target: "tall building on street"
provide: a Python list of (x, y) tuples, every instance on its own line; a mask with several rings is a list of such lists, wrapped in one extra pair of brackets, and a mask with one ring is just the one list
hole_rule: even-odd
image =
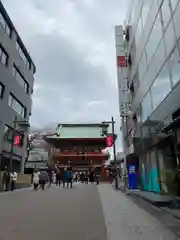
[(123, 135), (124, 150), (126, 154), (126, 161), (131, 158), (137, 158), (137, 167), (139, 175), (139, 183), (142, 189), (157, 192), (171, 192), (175, 193), (174, 182), (176, 171), (179, 167), (180, 147), (180, 51), (180, 0), (132, 0), (129, 6), (128, 12), (124, 26), (120, 26), (115, 28), (116, 40), (118, 77), (120, 109), (122, 124), (121, 128)]
[(0, 0), (0, 157), (0, 164), (1, 170), (5, 165), (8, 166), (10, 162), (10, 158), (12, 158), (12, 167), (17, 171), (23, 170), (23, 162), (25, 157), (26, 151), (26, 133), (22, 133), (22, 131), (18, 130), (18, 123), (17, 126), (17, 130), (15, 133), (15, 137), (18, 137), (13, 149), (13, 153), (12, 155), (11, 148), (12, 141), (13, 123), (16, 116), (18, 121), (29, 121), (29, 117), (31, 114), (32, 97), (34, 81), (35, 66), (19, 35), (18, 34), (4, 7)]

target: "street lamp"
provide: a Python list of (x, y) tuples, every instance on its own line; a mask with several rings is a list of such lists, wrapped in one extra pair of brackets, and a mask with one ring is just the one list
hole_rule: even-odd
[(118, 185), (117, 170), (117, 165), (116, 152), (116, 148), (115, 143), (116, 137), (114, 125), (115, 125), (114, 116), (113, 118), (112, 116), (111, 121), (106, 121), (102, 122), (102, 136), (106, 135), (104, 136), (107, 136), (111, 134), (107, 132), (109, 131), (108, 130), (106, 124), (111, 124), (112, 128), (112, 133), (113, 143), (112, 141), (113, 151), (114, 162), (115, 172), (115, 188), (118, 189)]
[(25, 131), (22, 132), (26, 132), (27, 130), (30, 126), (28, 121), (19, 121), (17, 118), (17, 116), (15, 116), (13, 123), (12, 135), (12, 139), (10, 151), (9, 167), (9, 170), (11, 173), (12, 169), (12, 165), (13, 155), (14, 141), (16, 133), (16, 130), (17, 126), (18, 126)]

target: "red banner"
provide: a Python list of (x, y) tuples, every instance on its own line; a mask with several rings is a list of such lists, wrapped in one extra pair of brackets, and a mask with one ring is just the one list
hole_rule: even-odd
[(113, 143), (113, 137), (111, 136), (107, 136), (106, 139), (106, 146), (108, 147), (112, 147)]
[(118, 67), (127, 67), (127, 63), (126, 58), (125, 56), (117, 56), (117, 63)]
[(20, 145), (21, 139), (21, 137), (19, 136), (15, 136), (14, 139), (14, 144), (15, 146)]

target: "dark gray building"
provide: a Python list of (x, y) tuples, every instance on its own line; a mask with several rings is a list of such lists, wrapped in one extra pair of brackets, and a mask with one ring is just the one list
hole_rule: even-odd
[[(31, 116), (32, 98), (33, 89), (34, 83), (34, 74), (36, 70), (33, 62), (20, 37), (17, 32), (4, 7), (0, 0), (0, 147), (1, 159), (0, 163), (2, 168), (9, 163), (10, 151), (12, 139), (12, 134), (13, 122), (16, 115), (19, 121), (25, 120), (29, 121), (29, 117)], [(19, 144), (14, 147), (13, 156), (13, 168), (17, 171), (22, 171), (24, 167), (23, 163), (26, 152), (26, 133), (23, 134), (21, 130), (15, 134), (21, 138)]]
[(132, 0), (130, 4), (124, 30), (124, 46), (128, 64), (127, 71), (128, 98), (131, 108), (127, 116), (122, 118), (122, 127), (124, 138), (124, 148), (126, 153), (126, 157), (129, 157), (129, 148), (133, 149), (133, 154), (137, 155), (139, 160), (139, 170), (141, 187), (146, 190), (158, 192), (162, 191), (165, 192), (172, 190), (173, 180), (176, 168), (179, 168), (179, 153), (180, 133), (179, 135), (180, 121), (180, 53), (180, 0)]

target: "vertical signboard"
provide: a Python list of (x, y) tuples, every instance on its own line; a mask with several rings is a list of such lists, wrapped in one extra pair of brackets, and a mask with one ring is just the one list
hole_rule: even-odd
[(137, 189), (138, 187), (138, 182), (137, 178), (136, 165), (128, 165), (128, 188), (131, 189)]
[(125, 53), (124, 44), (124, 33), (123, 26), (116, 26), (115, 29), (115, 36), (116, 50), (117, 68), (118, 87), (119, 95), (119, 99), (120, 115), (123, 117), (127, 116), (129, 109), (130, 109), (128, 97), (128, 92), (127, 73), (127, 61)]

